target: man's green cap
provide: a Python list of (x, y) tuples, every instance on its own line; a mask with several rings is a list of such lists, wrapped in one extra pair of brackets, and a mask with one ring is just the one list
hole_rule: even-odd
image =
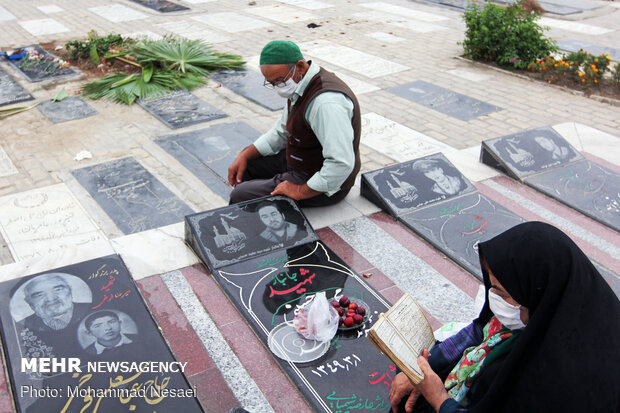
[(260, 56), (260, 65), (283, 64), (291, 64), (303, 59), (303, 56), (298, 46), (294, 43), (290, 41), (275, 40), (268, 43), (263, 49)]

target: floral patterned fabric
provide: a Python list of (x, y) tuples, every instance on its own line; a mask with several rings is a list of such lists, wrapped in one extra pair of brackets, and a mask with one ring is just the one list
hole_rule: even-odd
[(490, 353), (494, 351), (498, 354), (498, 349), (502, 348), (499, 352), (503, 353), (509, 350), (512, 345), (513, 341), (519, 334), (520, 330), (510, 330), (506, 328), (500, 323), (496, 317), (493, 317), (483, 329), (483, 340), (481, 344), (466, 349), (463, 356), (450, 373), (445, 382), (445, 386), (450, 396), (456, 401), (462, 405), (467, 406), (467, 394), (474, 381), (484, 367), (484, 363)]

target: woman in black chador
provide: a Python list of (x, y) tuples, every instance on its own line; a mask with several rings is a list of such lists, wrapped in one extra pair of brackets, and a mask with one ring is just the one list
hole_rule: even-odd
[(478, 246), (486, 291), (486, 302), (478, 318), (466, 328), (433, 348), (430, 355), (425, 350), (418, 360), (426, 379), (414, 386), (403, 373), (397, 375), (391, 389), (390, 398), (395, 411), (437, 412), (512, 412), (517, 413), (580, 412), (620, 412), (620, 302), (607, 283), (580, 249), (563, 233), (550, 225), (538, 222), (529, 222), (517, 226)]

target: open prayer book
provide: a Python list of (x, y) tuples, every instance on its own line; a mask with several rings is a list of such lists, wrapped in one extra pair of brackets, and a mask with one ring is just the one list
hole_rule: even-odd
[(423, 380), (424, 376), (418, 365), (417, 360), (423, 349), (430, 349), (435, 342), (433, 331), (421, 309), (410, 295), (404, 294), (388, 312), (380, 315), (378, 320), (372, 327), (368, 335), (369, 340), (382, 352), (387, 356), (416, 384)]

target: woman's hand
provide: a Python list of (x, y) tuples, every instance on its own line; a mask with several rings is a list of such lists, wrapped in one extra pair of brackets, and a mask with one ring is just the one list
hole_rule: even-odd
[(445, 388), (444, 384), (440, 378), (432, 369), (428, 363), (427, 359), (429, 355), (428, 350), (424, 349), (422, 355), (418, 357), (418, 364), (424, 375), (424, 380), (417, 385), (413, 385), (418, 394), (422, 394), (430, 405), (438, 412), (443, 402), (450, 397)]
[(405, 405), (405, 412), (412, 412), (416, 401), (420, 394), (408, 377), (403, 372), (397, 374), (392, 384), (389, 396), (392, 407), (394, 413), (403, 413), (399, 411), (399, 406), (403, 398), (408, 398)]

